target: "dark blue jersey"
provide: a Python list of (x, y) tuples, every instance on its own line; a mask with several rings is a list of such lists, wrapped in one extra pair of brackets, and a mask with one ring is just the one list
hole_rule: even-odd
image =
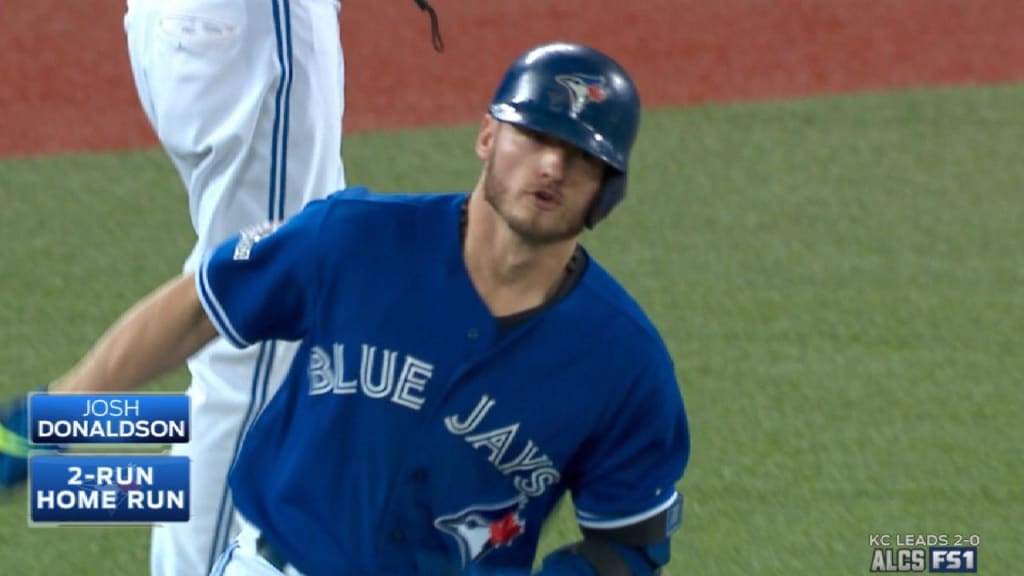
[(610, 529), (642, 520), (671, 507), (690, 451), (687, 421), (672, 361), (657, 331), (625, 290), (592, 258), (572, 292), (506, 332), (502, 332), (473, 286), (463, 262), (460, 239), (460, 212), (467, 195), (380, 195), (355, 188), (314, 203), (277, 230), (250, 230), (211, 253), (197, 275), (200, 299), (220, 332), (240, 347), (272, 338), (303, 341), (285, 384), (251, 428), (229, 478), (236, 506), (295, 567), (310, 575), (438, 574), (442, 567), (530, 570), (542, 524), (565, 491), (570, 493), (582, 526)]

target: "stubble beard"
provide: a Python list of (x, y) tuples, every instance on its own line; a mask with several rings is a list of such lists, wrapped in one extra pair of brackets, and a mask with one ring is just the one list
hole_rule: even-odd
[(508, 226), (514, 232), (525, 242), (532, 245), (541, 245), (557, 243), (574, 238), (580, 235), (585, 225), (583, 217), (579, 218), (575, 221), (562, 221), (554, 225), (546, 225), (537, 218), (524, 217), (512, 212), (507, 205), (513, 201), (513, 194), (503, 182), (494, 174), (493, 156), (491, 161), (486, 164), (483, 184), (484, 198), (497, 214)]

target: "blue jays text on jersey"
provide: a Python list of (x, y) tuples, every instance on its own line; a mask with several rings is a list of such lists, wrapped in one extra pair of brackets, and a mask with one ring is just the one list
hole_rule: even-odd
[(617, 528), (663, 512), (678, 501), (674, 483), (681, 477), (689, 455), (688, 427), (673, 363), (659, 335), (633, 299), (591, 258), (573, 291), (508, 332), (502, 332), (472, 284), (462, 259), (459, 219), (467, 195), (379, 195), (353, 188), (312, 204), (273, 233), (249, 241), (243, 256), (235, 259), (237, 239), (210, 253), (196, 277), (200, 299), (220, 332), (240, 347), (270, 338), (303, 341), (286, 383), (249, 431), (230, 478), (236, 506), (295, 567), (308, 574), (429, 574), (439, 565), (530, 570), (542, 524), (564, 492), (571, 493), (580, 524), (592, 528)]

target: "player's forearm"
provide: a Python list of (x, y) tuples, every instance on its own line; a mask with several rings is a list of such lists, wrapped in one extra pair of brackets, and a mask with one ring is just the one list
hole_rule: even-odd
[(96, 392), (132, 390), (177, 367), (216, 336), (216, 331), (199, 302), (195, 289), (194, 278), (190, 274), (171, 281), (152, 293), (123, 315), (101, 338), (84, 358), (69, 372), (49, 387), (54, 392)]

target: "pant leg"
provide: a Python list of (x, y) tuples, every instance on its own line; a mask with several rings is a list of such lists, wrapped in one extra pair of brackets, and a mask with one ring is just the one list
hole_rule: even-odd
[[(125, 23), (129, 55), (141, 105), (185, 186), (196, 243), (183, 269), (194, 270), (203, 253), (245, 227), (290, 216), (311, 199), (322, 197), (344, 186), (344, 173), (340, 157), (341, 119), (344, 103), (342, 53), (338, 41), (337, 4), (330, 0), (129, 0)], [(172, 452), (192, 458), (190, 522), (154, 527), (151, 548), (151, 571), (156, 576), (205, 574), (236, 533), (226, 477), (244, 431), (281, 382), (295, 348), (285, 343), (253, 347), (239, 352), (220, 339), (190, 359), (193, 437), (191, 444), (173, 448)]]
[(241, 527), (239, 535), (229, 546), (221, 556), (211, 572), (211, 576), (304, 576), (291, 566), (286, 566), (284, 572), (273, 567), (256, 552), (256, 539), (259, 532), (253, 527), (240, 518)]

